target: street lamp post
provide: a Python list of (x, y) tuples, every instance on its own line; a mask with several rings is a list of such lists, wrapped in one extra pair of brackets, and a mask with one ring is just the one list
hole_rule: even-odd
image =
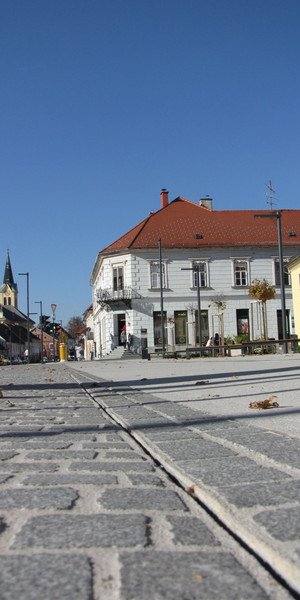
[(281, 211), (276, 211), (266, 214), (255, 214), (254, 217), (257, 218), (276, 218), (277, 222), (277, 232), (278, 242), (279, 262), (280, 281), (281, 299), (282, 326), (284, 353), (287, 353), (287, 345), (286, 338), (287, 340), (286, 319), (286, 307), (285, 298), (284, 275), (283, 262), (282, 241), (281, 218)]
[(159, 249), (159, 257), (160, 279), (160, 293), (161, 315), (161, 328), (162, 348), (162, 352), (164, 356), (165, 348), (165, 334), (164, 323), (163, 302), (163, 280), (162, 259), (161, 240), (160, 237), (158, 241)]
[(19, 273), (20, 276), (26, 276), (27, 278), (27, 341), (28, 359), (28, 363), (30, 363), (30, 332), (29, 321), (30, 317), (29, 300), (29, 272), (25, 272), (27, 273)]
[(42, 301), (36, 301), (35, 303), (41, 304), (40, 305), (40, 318), (41, 336), (41, 363), (43, 363), (43, 323), (42, 319), (43, 315), (42, 310)]

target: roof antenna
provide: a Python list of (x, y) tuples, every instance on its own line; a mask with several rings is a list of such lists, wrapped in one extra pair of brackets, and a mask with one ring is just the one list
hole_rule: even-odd
[[(275, 194), (275, 190), (273, 189), (271, 180), (269, 180), (268, 184), (265, 184), (269, 191), (266, 193), (266, 197), (270, 200), (267, 200), (267, 204), (271, 205), (270, 206), (271, 211), (274, 203), (275, 205), (277, 204), (273, 202), (274, 194)], [(275, 199), (277, 199), (276, 196)]]

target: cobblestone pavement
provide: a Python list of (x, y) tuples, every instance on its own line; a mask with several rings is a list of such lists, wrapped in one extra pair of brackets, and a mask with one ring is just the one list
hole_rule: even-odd
[[(56, 364), (52, 365), (21, 365), (0, 367), (0, 379), (3, 396), (0, 400), (0, 600), (171, 600), (284, 599), (296, 596), (287, 591), (190, 495), (183, 487), (194, 484), (193, 492), (219, 516), (229, 528), (234, 528), (238, 518), (241, 534), (254, 537), (259, 548), (272, 552), (275, 571), (288, 569), (287, 579), (296, 590), (297, 580), (294, 572), (300, 557), (299, 498), (298, 441), (291, 438), (273, 440), (257, 429), (202, 414), (180, 403), (162, 402), (157, 396), (128, 386), (116, 387), (113, 383), (79, 370), (79, 365)], [(179, 480), (180, 485), (172, 481), (162, 466)], [(107, 408), (105, 412), (94, 403), (93, 398)], [(108, 412), (120, 422), (113, 422)], [(264, 460), (259, 452), (263, 446)], [(276, 562), (280, 557), (281, 570)]]

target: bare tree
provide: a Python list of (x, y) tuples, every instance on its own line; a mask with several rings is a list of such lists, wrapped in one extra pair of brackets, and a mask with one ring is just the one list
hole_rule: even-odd
[(255, 279), (253, 280), (252, 284), (249, 288), (249, 296), (258, 300), (261, 304), (262, 313), (263, 321), (263, 336), (265, 340), (268, 339), (267, 324), (266, 304), (267, 300), (273, 299), (276, 292), (274, 287), (264, 278), (263, 280)]
[(75, 340), (78, 335), (78, 330), (79, 330), (83, 327), (84, 323), (83, 319), (79, 316), (74, 316), (70, 318), (66, 327), (66, 329), (70, 336)]

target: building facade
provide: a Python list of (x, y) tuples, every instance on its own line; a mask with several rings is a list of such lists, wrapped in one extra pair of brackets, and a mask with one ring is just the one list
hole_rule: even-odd
[(289, 268), (291, 276), (292, 295), (293, 299), (294, 320), (295, 334), (300, 340), (300, 255), (297, 255), (289, 264)]
[[(275, 298), (267, 302), (268, 338), (279, 339), (283, 337), (280, 288), (280, 271), (278, 245), (278, 231), (273, 211), (259, 211), (270, 218), (258, 219), (254, 211), (213, 211), (211, 199), (200, 200), (199, 205), (180, 197), (169, 203), (167, 190), (161, 192), (161, 209), (151, 214), (135, 227), (98, 254), (91, 277), (93, 289), (93, 310), (95, 351), (96, 357), (104, 356), (120, 344), (121, 332), (125, 325), (126, 333), (133, 335), (133, 350), (139, 353), (145, 345), (151, 352), (162, 348), (162, 309), (166, 348), (172, 350), (199, 345), (199, 334), (204, 345), (209, 337), (223, 333), (225, 337), (247, 336), (254, 340), (262, 337), (261, 303), (249, 297), (248, 289), (254, 279), (267, 279), (276, 289)], [(288, 337), (295, 333), (290, 276), (286, 264), (299, 254), (300, 240), (300, 210), (281, 210), (281, 215), (286, 313), (286, 329)], [(200, 307), (200, 327), (198, 320)]]

